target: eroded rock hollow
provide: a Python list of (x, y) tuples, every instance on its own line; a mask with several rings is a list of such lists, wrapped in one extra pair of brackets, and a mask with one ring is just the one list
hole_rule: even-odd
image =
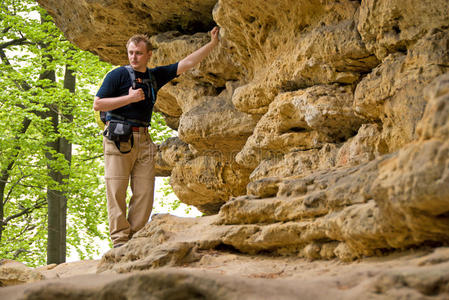
[(159, 92), (157, 109), (165, 115), (168, 125), (178, 131), (178, 136), (161, 145), (158, 160), (159, 175), (171, 175), (171, 184), (180, 201), (198, 207), (208, 217), (182, 220), (160, 215), (120, 251), (112, 251), (104, 257), (100, 269), (115, 269), (122, 272), (168, 265), (179, 265), (199, 259), (201, 250), (227, 248), (243, 253), (272, 253), (318, 259), (338, 258), (344, 261), (422, 245), (448, 245), (449, 234), (449, 2), (445, 0), (422, 1), (376, 0), (349, 1), (289, 0), (270, 1), (214, 0), (165, 1), (157, 0), (90, 0), (68, 1), (40, 0), (70, 41), (114, 64), (126, 64), (125, 43), (129, 36), (137, 32), (150, 34), (155, 50), (150, 65), (173, 64), (208, 41), (208, 32), (216, 22), (221, 28), (220, 45), (199, 66), (170, 83)]

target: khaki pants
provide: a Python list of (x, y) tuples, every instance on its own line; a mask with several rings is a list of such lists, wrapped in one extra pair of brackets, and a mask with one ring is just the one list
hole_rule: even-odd
[[(146, 128), (140, 128), (140, 132), (133, 132), (134, 141), (134, 145), (130, 153), (122, 154), (116, 147), (115, 143), (103, 137), (103, 145), (105, 164), (105, 176), (107, 196), (107, 203), (110, 233), (113, 244), (115, 245), (127, 242), (132, 236), (136, 232), (142, 228), (148, 221), (153, 205), (155, 176), (154, 163), (154, 158), (156, 151), (156, 147), (150, 137)], [(132, 196), (130, 200), (128, 214), (126, 214), (127, 209), (126, 204), (126, 192), (130, 181)], [(130, 147), (130, 143), (121, 143), (120, 147), (122, 151), (127, 151)]]

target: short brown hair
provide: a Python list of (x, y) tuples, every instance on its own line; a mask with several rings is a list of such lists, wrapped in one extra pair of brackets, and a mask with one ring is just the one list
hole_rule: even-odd
[(153, 47), (150, 41), (148, 36), (145, 34), (135, 34), (137, 35), (133, 35), (128, 41), (126, 45), (127, 50), (130, 43), (134, 43), (136, 45), (140, 43), (140, 42), (144, 42), (146, 46), (147, 51), (153, 50)]

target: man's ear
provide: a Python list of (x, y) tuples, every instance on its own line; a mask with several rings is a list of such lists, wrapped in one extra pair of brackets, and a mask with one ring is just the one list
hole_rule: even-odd
[(152, 50), (149, 50), (148, 52), (148, 56), (151, 57), (152, 55)]

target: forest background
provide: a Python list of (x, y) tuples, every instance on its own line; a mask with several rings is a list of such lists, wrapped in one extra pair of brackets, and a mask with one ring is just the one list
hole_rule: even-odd
[[(65, 262), (66, 258), (75, 256), (81, 259), (97, 258), (110, 244), (107, 230), (107, 214), (103, 175), (102, 134), (95, 121), (92, 107), (93, 95), (107, 72), (114, 68), (111, 64), (100, 61), (98, 57), (71, 44), (54, 24), (50, 16), (33, 0), (1, 0), (0, 9), (0, 216), (0, 257), (21, 261), (31, 266)], [(181, 204), (174, 196), (166, 178), (159, 182), (154, 212), (172, 212), (181, 210), (181, 214), (197, 214), (196, 210)], [(174, 134), (165, 124), (163, 117), (159, 114), (153, 114), (151, 135), (157, 144)]]

